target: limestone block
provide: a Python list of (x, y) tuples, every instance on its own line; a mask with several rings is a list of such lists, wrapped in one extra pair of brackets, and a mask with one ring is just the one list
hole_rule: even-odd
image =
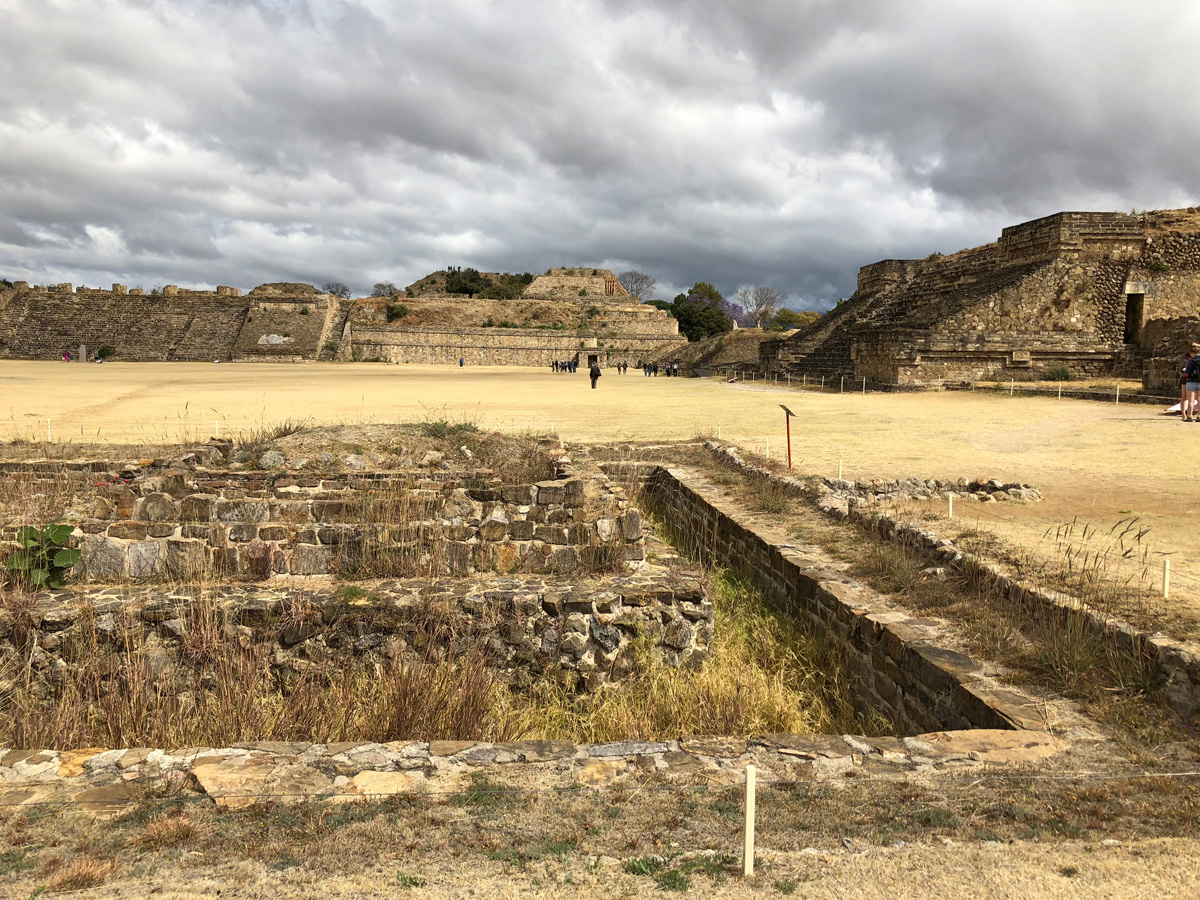
[(167, 548), (166, 555), (166, 569), (173, 577), (182, 578), (194, 577), (203, 573), (206, 566), (208, 554), (208, 548), (203, 542), (195, 539), (177, 538), (171, 538), (166, 541)]
[(581, 479), (573, 478), (562, 482), (564, 492), (563, 505), (570, 507), (578, 507), (583, 505), (584, 501), (584, 483)]
[(479, 534), (482, 539), (489, 541), (498, 541), (502, 540), (507, 536), (509, 523), (507, 518), (498, 513), (494, 513), (483, 521), (479, 528)]
[(610, 625), (604, 626), (593, 620), (591, 628), (591, 635), (593, 640), (606, 652), (611, 652), (617, 649), (621, 642), (621, 632), (616, 628)]
[(533, 505), (534, 501), (534, 489), (532, 485), (506, 485), (502, 487), (501, 494), (502, 498), (505, 502), (520, 505)]
[(94, 581), (116, 581), (126, 577), (128, 569), (127, 548), (125, 544), (100, 535), (89, 535), (83, 542), (80, 562), (87, 578)]
[(258, 527), (258, 536), (261, 540), (268, 541), (283, 541), (288, 539), (289, 531), (285, 526), (277, 525), (263, 525)]
[(217, 499), (215, 495), (207, 494), (195, 494), (183, 498), (180, 504), (182, 522), (208, 522), (213, 520), (214, 508)]
[(347, 499), (334, 499), (332, 500), (315, 500), (312, 504), (312, 516), (315, 521), (325, 523), (334, 523), (357, 522), (362, 521), (364, 517), (363, 509), (360, 501)]
[(289, 524), (304, 524), (312, 521), (308, 501), (278, 501), (271, 504), (271, 516), (273, 521)]
[(215, 547), (212, 551), (212, 563), (214, 571), (218, 574), (227, 575), (237, 574), (239, 565), (239, 550), (235, 547)]
[(562, 545), (567, 543), (567, 530), (561, 526), (541, 525), (536, 527), (534, 534), (534, 538), (549, 544)]
[(597, 520), (595, 524), (597, 535), (600, 541), (605, 542), (611, 541), (616, 534), (616, 522), (611, 518), (605, 517)]
[(580, 523), (570, 527), (568, 531), (568, 542), (573, 545), (581, 545), (585, 546), (592, 543), (592, 529), (586, 524)]
[(222, 522), (253, 522), (258, 523), (270, 521), (270, 514), (269, 504), (264, 501), (244, 500), (217, 500), (214, 505), (214, 511), (217, 519)]
[(693, 638), (693, 628), (685, 619), (677, 619), (667, 624), (662, 635), (662, 643), (666, 646), (676, 649), (681, 650), (691, 645)]
[(289, 568), (292, 575), (315, 575), (328, 574), (331, 560), (331, 552), (328, 547), (311, 544), (297, 544), (291, 552), (289, 562)]
[(257, 535), (258, 527), (255, 523), (235, 522), (229, 526), (228, 533), (229, 540), (236, 543), (245, 543), (254, 540)]
[(159, 542), (154, 540), (145, 540), (129, 545), (128, 549), (129, 577), (134, 578), (151, 578), (158, 573), (161, 548)]
[(640, 516), (637, 510), (629, 510), (618, 519), (622, 535), (627, 542), (632, 541), (636, 541), (642, 537), (642, 528)]
[(585, 651), (588, 642), (587, 635), (573, 632), (564, 635), (560, 643), (560, 648), (562, 652), (569, 653), (577, 657), (581, 655)]
[(576, 571), (580, 565), (580, 558), (578, 553), (575, 548), (568, 546), (563, 546), (554, 548), (551, 558), (552, 567), (555, 572), (566, 573), (570, 573)]
[(471, 549), (470, 545), (464, 542), (451, 541), (446, 544), (446, 561), (450, 574), (467, 574), (469, 567)]
[(132, 518), (142, 522), (153, 523), (177, 521), (180, 516), (175, 503), (168, 495), (160, 493), (152, 493), (135, 501)]
[(533, 539), (535, 530), (535, 523), (527, 520), (519, 520), (515, 521), (510, 521), (508, 525), (508, 536), (515, 541), (528, 541)]
[(146, 527), (147, 535), (152, 538), (162, 538), (169, 537), (174, 535), (177, 527), (174, 522), (161, 522), (163, 523), (152, 524)]
[(109, 526), (107, 532), (110, 537), (128, 540), (144, 540), (147, 536), (147, 527), (144, 523), (135, 521), (124, 521), (122, 522), (116, 522)]
[(565, 495), (565, 491), (562, 482), (552, 481), (545, 481), (536, 483), (537, 493), (536, 501), (538, 505), (543, 506), (563, 503)]
[(255, 539), (240, 549), (239, 570), (241, 574), (259, 580), (267, 578), (275, 570), (276, 556), (279, 555), (274, 547)]

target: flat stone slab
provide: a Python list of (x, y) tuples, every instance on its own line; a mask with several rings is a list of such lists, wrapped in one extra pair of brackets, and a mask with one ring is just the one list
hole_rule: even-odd
[(469, 741), (314, 744), (250, 741), (239, 747), (111, 750), (23, 751), (0, 749), (0, 804), (15, 806), (58, 801), (79, 803), (99, 819), (126, 813), (142, 797), (160, 796), (166, 786), (178, 796), (206, 796), (221, 808), (238, 809), (261, 803), (325, 800), (345, 802), (405, 794), (441, 801), (468, 789), (483, 768), (491, 781), (518, 789), (602, 788), (616, 784), (637, 786), (654, 779), (669, 783), (736, 785), (743, 783), (745, 765), (756, 765), (761, 783), (802, 779), (836, 780), (878, 771), (902, 779), (911, 771), (924, 779), (944, 768), (960, 774), (964, 767), (1034, 766), (1068, 749), (1066, 742), (1047, 733), (1030, 731), (978, 730), (937, 732), (899, 739), (832, 735), (773, 735), (755, 739), (701, 737), (666, 742), (632, 741), (583, 745), (554, 740), (531, 740), (497, 744)]

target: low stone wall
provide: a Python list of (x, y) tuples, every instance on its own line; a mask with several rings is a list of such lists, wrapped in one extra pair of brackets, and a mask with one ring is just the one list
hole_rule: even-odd
[(634, 790), (651, 780), (660, 785), (741, 785), (748, 765), (755, 765), (760, 783), (835, 780), (866, 775), (878, 778), (927, 778), (942, 773), (960, 778), (971, 773), (994, 773), (998, 767), (1033, 766), (1069, 749), (1064, 742), (1046, 733), (1002, 731), (934, 732), (906, 738), (812, 735), (774, 735), (751, 739), (728, 737), (584, 744), (555, 740), (526, 740), (504, 743), (458, 740), (325, 744), (254, 742), (228, 748), (30, 750), (0, 749), (0, 798), (11, 807), (59, 802), (76, 804), (99, 819), (128, 814), (142, 798), (170, 795), (182, 800), (206, 797), (222, 808), (239, 809), (259, 803), (350, 802), (406, 795), (447, 803), (458, 792), (469, 792), (476, 777), (484, 772), (499, 784), (519, 784), (528, 790), (595, 790), (614, 786)]
[(917, 524), (899, 521), (892, 516), (872, 508), (876, 498), (869, 493), (839, 497), (835, 491), (824, 491), (798, 479), (778, 476), (766, 469), (746, 463), (731, 449), (715, 444), (708, 444), (720, 461), (755, 477), (770, 480), (794, 496), (815, 502), (822, 511), (836, 517), (853, 521), (884, 539), (901, 543), (927, 555), (933, 568), (948, 566), (983, 579), (986, 583), (1036, 614), (1058, 616), (1065, 622), (1076, 621), (1095, 633), (1110, 637), (1118, 650), (1147, 660), (1156, 667), (1164, 685), (1169, 706), (1187, 723), (1200, 719), (1200, 646), (1140, 630), (1121, 620), (1100, 614), (1067, 595), (1037, 586), (1008, 571), (1000, 564), (978, 557), (955, 546), (953, 542)]
[(548, 676), (566, 685), (591, 690), (624, 676), (635, 667), (635, 641), (642, 641), (669, 666), (697, 665), (707, 657), (713, 636), (713, 606), (695, 575), (659, 571), (600, 579), (483, 578), (472, 580), (408, 579), (356, 586), (347, 594), (330, 587), (300, 589), (252, 585), (194, 589), (74, 588), (40, 593), (28, 613), (0, 612), (0, 662), (28, 664), (48, 695), (56, 689), (63, 666), (95, 653), (112, 659), (98, 663), (114, 670), (134, 658), (151, 667), (160, 681), (191, 690), (202, 676), (179, 657), (197, 623), (215, 621), (223, 639), (244, 648), (261, 647), (277, 675), (300, 672), (313, 665), (327, 669), (354, 657), (368, 663), (428, 656), (460, 658), (473, 651), (484, 652), (489, 668), (522, 687)]
[(497, 328), (411, 328), (356, 325), (352, 329), (352, 350), (354, 357), (363, 360), (396, 363), (457, 365), (461, 358), (467, 365), (516, 365), (548, 367), (554, 362), (597, 355), (603, 368), (618, 361), (636, 362), (638, 358), (649, 358), (687, 342), (677, 335), (607, 333), (601, 336), (580, 332), (543, 329)]
[[(75, 537), (83, 553), (74, 576), (99, 582), (193, 578), (212, 574), (261, 579), (276, 574), (312, 575), (333, 573), (463, 575), (479, 571), (561, 573), (637, 566), (646, 557), (641, 518), (620, 489), (603, 478), (550, 480), (533, 484), (468, 486), (472, 473), (364, 474), (345, 480), (299, 475), (277, 477), (256, 473), (203, 473), (197, 476), (178, 472), (128, 483), (100, 484), (78, 522)], [(14, 541), (17, 524), (0, 530), (3, 540)]]
[(716, 499), (714, 487), (682, 471), (659, 468), (647, 480), (645, 491), (689, 552), (705, 562), (731, 566), (758, 579), (770, 604), (804, 621), (844, 647), (849, 670), (855, 675), (854, 695), (861, 707), (882, 713), (899, 730), (910, 733), (939, 728), (1042, 728), (1042, 715), (1034, 701), (984, 678), (981, 666), (967, 656), (932, 644), (929, 623), (901, 612), (876, 609), (867, 590), (822, 567), (798, 546), (775, 543), (754, 524), (742, 521)]

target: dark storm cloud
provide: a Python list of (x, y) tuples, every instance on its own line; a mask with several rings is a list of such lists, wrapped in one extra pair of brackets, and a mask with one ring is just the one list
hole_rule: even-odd
[(1200, 18), (1183, 3), (1059, 0), (1055, 3), (843, 0), (619, 0), (502, 4), (481, 0), (394, 3), (383, 0), (125, 0), (0, 0), (0, 276), (38, 281), (249, 286), (266, 280), (346, 281), (361, 292), (381, 278), (403, 284), (450, 263), (521, 272), (574, 264), (640, 268), (657, 276), (662, 297), (705, 279), (730, 293), (743, 283), (772, 283), (792, 294), (792, 305), (827, 305), (852, 291), (858, 266), (889, 256), (921, 256), (994, 240), (1002, 226), (1059, 210), (1189, 205), (1200, 182), (1200, 66), (1194, 53)]

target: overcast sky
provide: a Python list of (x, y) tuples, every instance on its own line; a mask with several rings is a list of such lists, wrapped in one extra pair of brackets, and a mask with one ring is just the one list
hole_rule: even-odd
[(567, 264), (639, 269), (656, 276), (663, 300), (697, 280), (713, 281), (727, 295), (745, 283), (769, 283), (786, 292), (794, 308), (822, 308), (853, 291), (858, 267), (882, 258), (926, 256), (996, 240), (1002, 227), (1065, 209), (1120, 210), (1196, 205), (1200, 179), (1200, 5), (1182, 0), (728, 0), (566, 0), (389, 2), (368, 0), (0, 0), (0, 277), (52, 283), (252, 287), (266, 281), (344, 281), (360, 294), (382, 279), (402, 286), (448, 264), (520, 272)]

